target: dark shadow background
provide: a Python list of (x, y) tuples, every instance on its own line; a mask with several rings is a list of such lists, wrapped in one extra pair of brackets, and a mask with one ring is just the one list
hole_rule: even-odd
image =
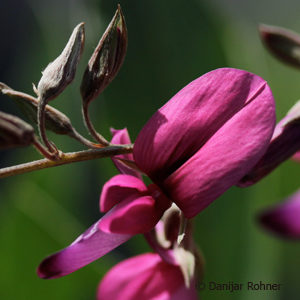
[[(256, 73), (267, 80), (273, 91), (278, 107), (278, 118), (282, 117), (292, 104), (299, 99), (300, 91), (299, 81), (300, 72), (287, 67), (276, 61), (263, 49), (257, 33), (257, 26), (259, 22), (287, 27), (300, 33), (300, 22), (298, 16), (300, 5), (298, 1), (283, 2), (278, 0), (248, 1), (202, 0), (180, 1), (111, 1), (77, 0), (73, 1), (1, 0), (0, 5), (0, 80), (12, 87), (32, 94), (31, 82), (38, 83), (42, 69), (60, 53), (75, 25), (82, 21), (86, 21), (86, 39), (85, 50), (74, 82), (52, 105), (60, 109), (70, 117), (75, 127), (82, 133), (87, 135), (81, 119), (79, 89), (82, 74), (89, 57), (110, 20), (119, 2), (125, 15), (129, 34), (129, 45), (126, 59), (118, 77), (91, 106), (92, 118), (97, 129), (109, 139), (109, 127), (120, 128), (127, 127), (133, 141), (148, 118), (183, 86), (208, 71), (225, 66), (240, 68)], [(0, 299), (93, 299), (98, 282), (106, 271), (120, 260), (150, 250), (142, 237), (138, 236), (98, 261), (64, 278), (46, 281), (38, 278), (34, 270), (45, 256), (69, 244), (86, 228), (100, 217), (98, 205), (100, 191), (104, 182), (117, 173), (109, 159), (104, 159), (54, 168), (0, 180)], [(232, 188), (196, 218), (195, 237), (206, 259), (205, 281), (245, 283), (251, 281), (283, 284), (281, 291), (234, 292), (216, 292), (205, 290), (200, 293), (202, 299), (295, 299), (299, 299), (300, 290), (299, 279), (299, 243), (284, 241), (265, 233), (256, 223), (255, 216), (263, 208), (280, 201), (299, 188), (299, 165), (289, 161), (257, 185), (246, 189)], [(0, 152), (0, 162), (3, 167), (40, 158), (34, 149), (22, 149)], [(83, 148), (69, 138), (48, 134), (65, 151), (79, 150)], [(9, 98), (0, 96), (0, 110), (20, 115)]]

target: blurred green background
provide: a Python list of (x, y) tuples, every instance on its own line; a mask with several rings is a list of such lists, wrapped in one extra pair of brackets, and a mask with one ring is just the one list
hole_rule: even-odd
[[(1, 41), (0, 54), (0, 80), (16, 89), (32, 93), (31, 83), (39, 81), (41, 70), (61, 52), (74, 26), (82, 21), (86, 22), (86, 46), (74, 83), (52, 104), (67, 114), (80, 132), (87, 135), (81, 119), (79, 89), (82, 74), (89, 57), (110, 20), (119, 1), (125, 15), (129, 33), (129, 45), (126, 59), (119, 75), (91, 107), (93, 121), (97, 129), (109, 139), (109, 127), (120, 128), (127, 126), (133, 141), (148, 118), (173, 95), (188, 82), (213, 69), (226, 66), (240, 68), (256, 73), (267, 80), (273, 91), (277, 105), (277, 118), (281, 118), (294, 102), (300, 98), (300, 72), (278, 62), (265, 51), (257, 34), (258, 22), (286, 27), (300, 32), (300, 2), (275, 0), (245, 1), (231, 0), (149, 1), (133, 0), (129, 1), (63, 0), (44, 1), (32, 0), (0, 0)], [(141, 236), (137, 236), (127, 243), (101, 259), (78, 271), (61, 279), (43, 280), (37, 277), (35, 269), (44, 257), (68, 245), (86, 228), (100, 218), (98, 200), (103, 183), (117, 172), (108, 158), (49, 169), (0, 180), (0, 299), (70, 299), (75, 300), (94, 299), (97, 285), (105, 272), (119, 260), (150, 250)], [(279, 239), (263, 231), (256, 222), (255, 217), (260, 210), (283, 199), (297, 190), (299, 186), (299, 165), (289, 160), (260, 183), (248, 189), (232, 188), (196, 218), (195, 237), (205, 256), (206, 268), (204, 281), (245, 283), (251, 281), (283, 284), (281, 291), (270, 291), (214, 292), (205, 290), (200, 293), (202, 299), (273, 299), (300, 299), (300, 244)], [(0, 162), (3, 167), (40, 158), (34, 149), (26, 148), (12, 151), (0, 151)], [(81, 146), (66, 137), (48, 135), (65, 151), (81, 150)], [(10, 99), (0, 96), (0, 110), (18, 114)]]

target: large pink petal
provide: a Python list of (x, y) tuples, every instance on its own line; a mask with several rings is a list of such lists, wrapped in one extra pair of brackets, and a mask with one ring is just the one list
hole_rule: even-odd
[(152, 253), (147, 253), (126, 260), (113, 267), (105, 276), (98, 287), (97, 299), (106, 300), (114, 299), (115, 300), (136, 300), (145, 299), (168, 300), (178, 300), (178, 293), (180, 293), (181, 299), (186, 299), (193, 300), (197, 299), (196, 291), (193, 285), (190, 289), (186, 289), (184, 285), (184, 279), (179, 267), (167, 263), (161, 260), (160, 255)]
[[(168, 209), (171, 203), (169, 199), (162, 194), (159, 188), (153, 184), (149, 186), (147, 193), (137, 193), (127, 194), (122, 201), (113, 207), (101, 220), (99, 224), (101, 230), (110, 233), (134, 234), (145, 233), (151, 230), (155, 226), (162, 216), (166, 209)], [(137, 178), (130, 176), (136, 180), (138, 180)], [(123, 192), (120, 188), (120, 194)], [(120, 175), (119, 177), (123, 176), (127, 175)]]
[(275, 112), (273, 98), (267, 85), (263, 85), (257, 92), (255, 97), (220, 128), (206, 143), (202, 148), (183, 165), (170, 176), (166, 180), (163, 184), (163, 188), (174, 202), (181, 208), (186, 216), (190, 218), (194, 216), (201, 211), (230, 187), (235, 184), (253, 167), (266, 151), (274, 128), (275, 118)]
[(131, 235), (118, 234), (108, 233), (110, 234), (104, 232), (99, 229), (99, 224), (101, 220), (93, 225), (79, 237), (68, 247), (44, 259), (38, 268), (38, 276), (45, 279), (57, 278), (69, 274), (101, 257), (128, 240), (133, 236)]
[(124, 200), (128, 197), (137, 196), (135, 197), (141, 196), (146, 194), (148, 190), (143, 181), (136, 177), (129, 175), (121, 174), (115, 176), (108, 181), (104, 184), (100, 198), (100, 209), (102, 212), (106, 212), (110, 210), (113, 206)]
[(156, 112), (140, 132), (134, 146), (134, 157), (138, 167), (148, 175), (156, 182), (164, 179), (178, 168), (200, 149), (220, 128), (238, 112), (254, 99), (261, 98), (266, 98), (270, 101), (265, 101), (272, 107), (267, 109), (267, 116), (259, 116), (265, 118), (271, 117), (268, 111), (273, 109), (273, 97), (264, 80), (256, 75), (241, 70), (226, 68), (215, 70), (204, 75), (190, 83), (179, 92), (168, 102)]
[[(128, 167), (121, 163), (116, 159), (114, 158), (120, 158), (133, 161), (134, 160), (132, 152), (127, 154), (118, 155), (111, 158), (117, 168), (120, 172), (120, 173), (125, 174), (131, 175), (136, 177), (141, 178), (141, 174), (134, 170)], [(116, 144), (131, 144), (131, 141), (128, 133), (127, 128), (121, 129), (122, 130), (117, 130), (113, 128), (110, 128), (111, 132), (113, 136), (111, 143)]]
[(263, 226), (272, 232), (277, 234), (283, 237), (295, 239), (300, 239), (300, 189), (299, 191), (283, 203), (281, 203), (278, 205), (265, 211), (260, 215), (259, 219)]
[(115, 206), (108, 212), (99, 224), (100, 228), (104, 231), (110, 233), (135, 234), (144, 233), (150, 231), (154, 227), (161, 217), (164, 212), (156, 209), (155, 200), (150, 196), (142, 196), (137, 198), (133, 196), (128, 198)]

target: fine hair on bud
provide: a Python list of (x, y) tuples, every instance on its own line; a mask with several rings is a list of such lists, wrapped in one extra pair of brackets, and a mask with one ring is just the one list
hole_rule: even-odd
[(52, 62), (48, 65), (42, 73), (42, 76), (38, 84), (36, 91), (40, 99), (47, 102), (52, 99), (56, 97), (71, 83), (75, 76), (76, 70), (78, 64), (83, 50), (84, 44), (85, 35), (84, 30), (84, 23), (80, 23), (75, 27), (67, 44), (61, 54)]
[[(12, 99), (17, 105), (21, 111), (28, 120), (33, 124), (37, 124), (37, 115), (38, 105), (39, 101), (35, 98), (27, 94), (14, 90), (5, 84), (0, 81), (0, 90), (2, 94), (6, 95)], [(45, 125), (46, 129), (56, 133), (56, 134), (67, 135), (73, 135), (73, 127), (69, 118), (64, 114), (60, 111), (49, 105), (45, 105)]]

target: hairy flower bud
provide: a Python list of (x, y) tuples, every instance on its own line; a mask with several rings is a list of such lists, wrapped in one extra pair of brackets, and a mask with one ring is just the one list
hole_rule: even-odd
[[(0, 92), (12, 98), (19, 107), (22, 112), (28, 119), (28, 120), (34, 124), (37, 124), (37, 116), (38, 100), (35, 98), (29, 95), (12, 89), (3, 83), (0, 82)], [(57, 134), (68, 135), (73, 135), (73, 127), (69, 118), (64, 114), (58, 110), (46, 104), (45, 111), (45, 123), (46, 129), (53, 131)]]
[(283, 62), (296, 67), (300, 68), (300, 36), (296, 33), (292, 31), (283, 28), (272, 26), (260, 25), (259, 29), (261, 37), (265, 45), (270, 52), (276, 57)]
[(34, 137), (34, 130), (31, 125), (28, 124), (19, 118), (17, 117), (0, 111), (0, 149), (7, 148), (22, 146), (27, 146), (33, 143)]
[(38, 84), (37, 91), (39, 98), (48, 102), (50, 100), (56, 97), (65, 89), (67, 85), (71, 83), (75, 76), (76, 69), (81, 55), (83, 50), (84, 44), (84, 23), (81, 23), (75, 27), (69, 40), (67, 44), (62, 52), (54, 61), (50, 63), (42, 73), (43, 74)]
[(127, 30), (123, 14), (119, 5), (118, 8), (113, 18), (98, 44), (90, 59), (82, 80), (80, 89), (83, 101), (87, 103), (93, 100), (104, 90), (117, 74), (124, 60), (127, 46)]

